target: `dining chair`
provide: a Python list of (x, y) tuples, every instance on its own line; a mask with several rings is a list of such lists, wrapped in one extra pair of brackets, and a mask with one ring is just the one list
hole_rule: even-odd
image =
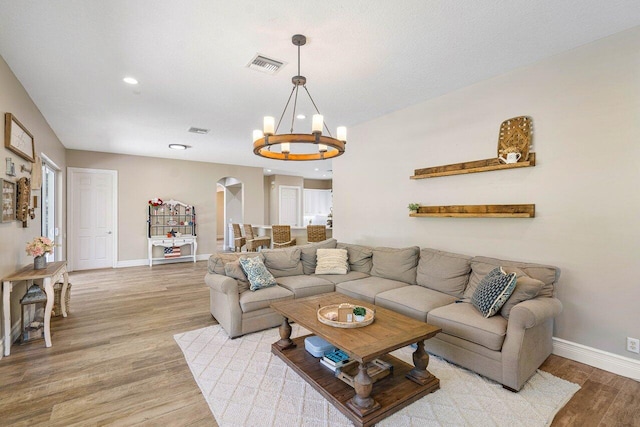
[(291, 230), (289, 225), (272, 225), (273, 243), (273, 248), (280, 248), (294, 246), (296, 245), (296, 239), (291, 237)]
[(242, 252), (242, 247), (245, 246), (246, 242), (246, 238), (242, 236), (241, 229), (239, 224), (232, 224), (233, 233), (234, 245), (234, 251), (238, 252)]
[(312, 242), (319, 242), (323, 241), (327, 239), (326, 226), (322, 225), (307, 225), (307, 241), (311, 243)]
[(247, 250), (253, 252), (257, 251), (259, 247), (266, 246), (268, 249), (271, 243), (271, 238), (267, 236), (258, 236), (254, 235), (253, 228), (251, 224), (243, 224), (245, 235)]

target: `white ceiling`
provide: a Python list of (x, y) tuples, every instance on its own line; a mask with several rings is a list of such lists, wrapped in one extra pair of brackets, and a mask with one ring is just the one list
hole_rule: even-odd
[[(640, 0), (403, 0), (243, 1), (199, 0), (55, 0), (0, 0), (0, 52), (66, 148), (246, 165), (311, 178), (330, 177), (330, 162), (284, 162), (259, 158), (252, 153), (251, 131), (261, 127), (263, 115), (279, 116), (292, 87), (290, 80), (296, 73), (296, 49), (291, 43), (291, 35), (301, 32), (309, 41), (302, 49), (302, 74), (308, 78), (307, 86), (333, 132), (338, 125), (352, 126), (401, 108), (429, 99), (640, 24)], [(250, 70), (246, 66), (256, 52), (288, 62), (275, 77)], [(208, 136), (186, 133), (190, 126), (212, 129)], [(183, 153), (167, 149), (170, 142), (193, 146)], [(140, 85), (131, 86), (121, 82), (124, 76), (135, 76)], [(309, 118), (295, 129), (307, 133), (310, 129)], [(310, 117), (312, 112), (307, 104), (298, 109)]]

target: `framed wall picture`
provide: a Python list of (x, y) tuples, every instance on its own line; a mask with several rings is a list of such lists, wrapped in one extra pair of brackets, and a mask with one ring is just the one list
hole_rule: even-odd
[(1, 221), (3, 223), (12, 221), (16, 221), (15, 212), (15, 189), (16, 191), (15, 183), (13, 182), (2, 179), (0, 179), (1, 189), (2, 190), (1, 197), (2, 214)]
[(5, 113), (5, 147), (25, 159), (31, 162), (35, 162), (35, 152), (34, 139), (30, 132), (10, 113)]

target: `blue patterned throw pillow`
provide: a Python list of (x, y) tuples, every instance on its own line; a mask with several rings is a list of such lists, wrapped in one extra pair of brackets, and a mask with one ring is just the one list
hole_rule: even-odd
[(515, 289), (516, 283), (516, 273), (506, 274), (501, 267), (496, 267), (481, 280), (472, 296), (471, 303), (482, 313), (485, 318), (489, 318), (499, 312), (501, 308), (509, 298)]
[(254, 257), (248, 258), (244, 257), (239, 259), (240, 266), (245, 273), (250, 283), (250, 290), (252, 291), (276, 285), (276, 281), (273, 275), (268, 270), (260, 257)]

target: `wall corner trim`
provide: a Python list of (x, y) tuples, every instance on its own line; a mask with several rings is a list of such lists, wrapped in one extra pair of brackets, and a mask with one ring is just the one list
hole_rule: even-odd
[(576, 343), (558, 338), (553, 337), (553, 354), (573, 360), (582, 363), (639, 381), (640, 381), (640, 361)]

